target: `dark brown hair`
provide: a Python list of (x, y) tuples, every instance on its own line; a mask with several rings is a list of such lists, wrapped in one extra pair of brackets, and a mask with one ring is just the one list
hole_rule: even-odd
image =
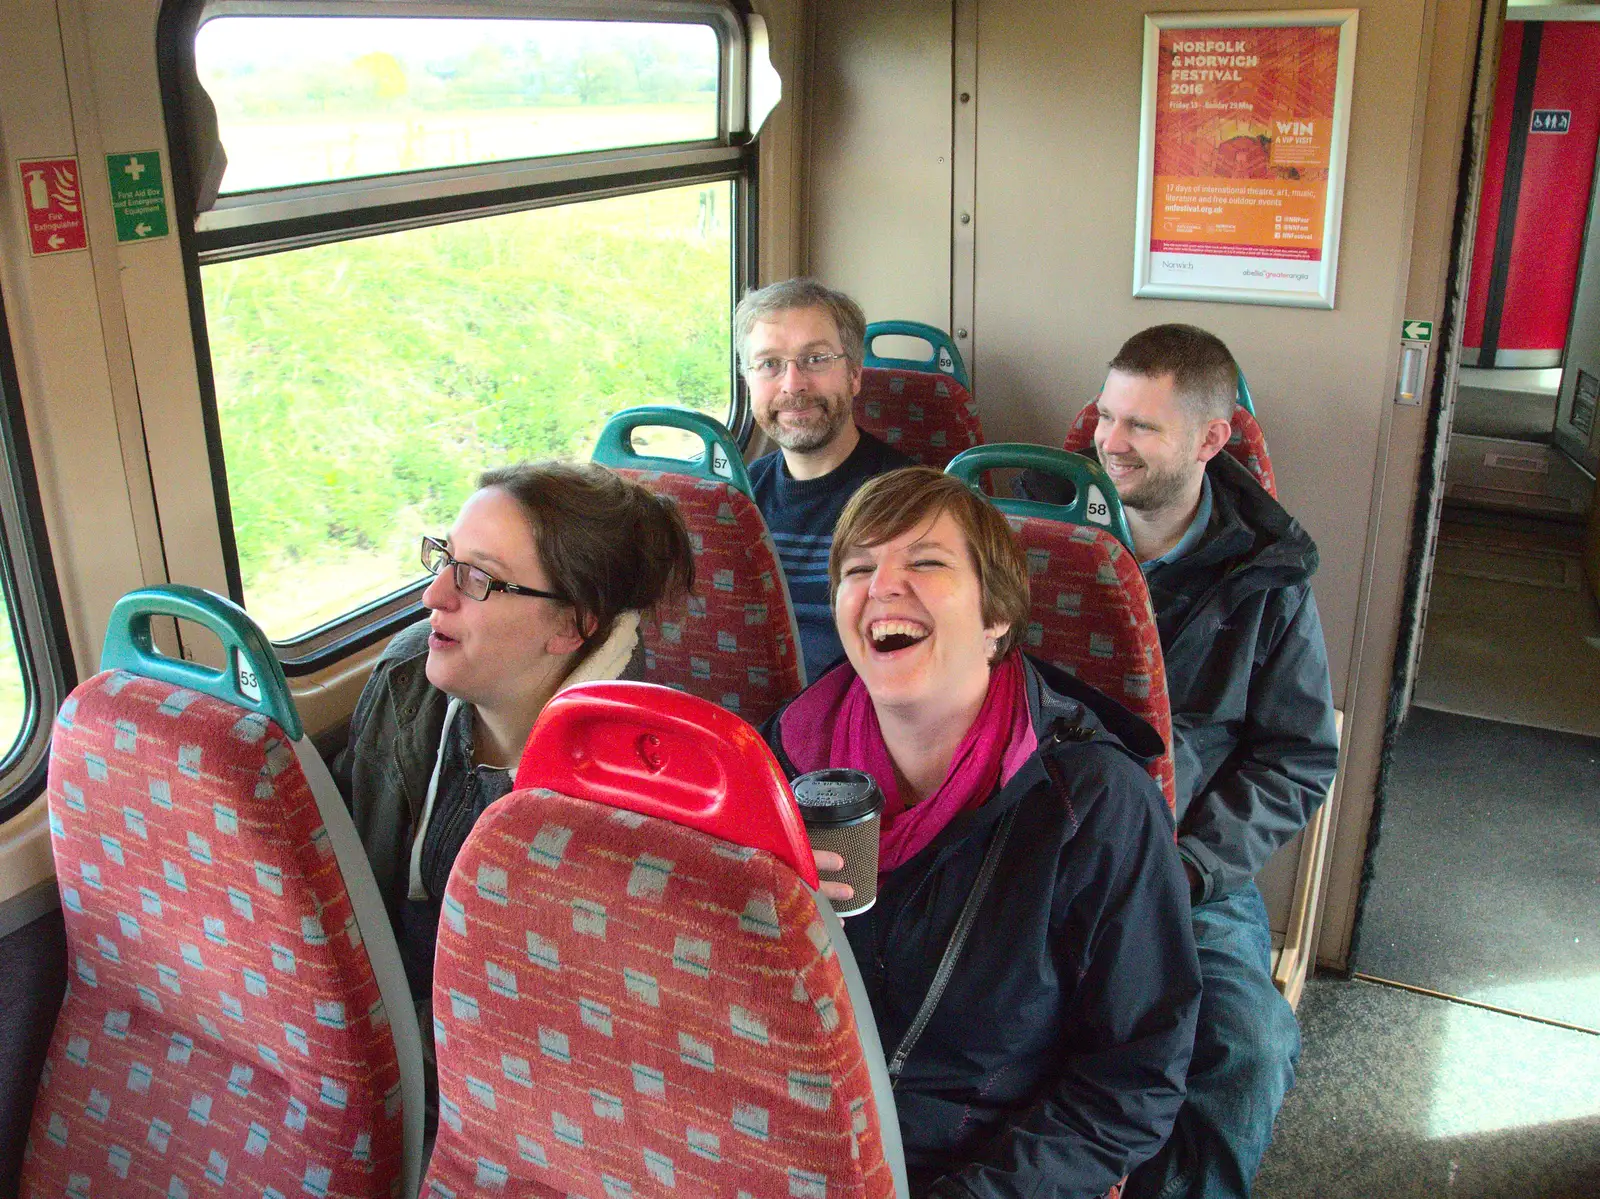
[(1238, 386), (1238, 366), (1226, 346), (1216, 335), (1195, 326), (1175, 323), (1149, 327), (1127, 340), (1109, 365), (1109, 369), (1144, 378), (1156, 379), (1171, 374), (1175, 394), (1183, 408), (1198, 425), (1213, 419), (1229, 420), (1236, 402)]
[(856, 548), (880, 546), (910, 530), (936, 521), (941, 513), (950, 513), (964, 533), (979, 583), (981, 620), (986, 627), (1008, 622), (1009, 630), (998, 639), (992, 661), (998, 661), (1019, 641), (1028, 624), (1030, 596), (1026, 557), (1004, 517), (989, 502), (958, 479), (928, 467), (914, 466), (883, 474), (866, 482), (846, 505), (835, 528), (829, 562), (830, 604), (836, 599), (844, 555)]
[(540, 563), (553, 588), (567, 598), (575, 612), (577, 628), (584, 641), (583, 655), (609, 638), (618, 615), (630, 610), (648, 611), (693, 589), (694, 564), (689, 534), (675, 503), (596, 464), (540, 461), (487, 470), (478, 478), (478, 487), (502, 489), (519, 503), (533, 530)]

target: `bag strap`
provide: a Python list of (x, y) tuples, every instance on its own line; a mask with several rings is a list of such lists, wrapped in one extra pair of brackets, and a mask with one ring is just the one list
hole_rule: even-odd
[(965, 903), (925, 998), (911, 1025), (903, 1036), (887, 1066), (892, 1088), (897, 1085), (900, 1074), (912, 1049), (923, 1033), (946, 988), (997, 868), (1010, 834), (1018, 806), (1014, 804), (1004, 815), (985, 855), (976, 882)]
[[(886, 1067), (894, 1089), (910, 1052), (925, 1030), (949, 982), (981, 905), (989, 888), (1010, 835), (1018, 805), (1013, 805), (1002, 818), (983, 860), (976, 882), (965, 903), (920, 1009)], [(1054, 722), (1049, 736), (1041, 747), (1041, 759), (1048, 777), (1057, 794), (1070, 803), (1068, 783), (1054, 759), (1054, 752), (1065, 742), (1084, 742), (1094, 739), (1094, 729), (1069, 723), (1059, 716)]]

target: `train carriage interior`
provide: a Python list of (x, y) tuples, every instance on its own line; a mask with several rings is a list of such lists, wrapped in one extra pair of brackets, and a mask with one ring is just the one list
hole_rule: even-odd
[[(1262, 17), (1252, 6), (1175, 1), (853, 0), (0, 0), (0, 604), (0, 1199), (29, 1194), (29, 1164), (67, 1146), (67, 1124), (34, 1109), (58, 1065), (127, 1032), (126, 1011), (61, 1031), (115, 989), (174, 876), (123, 896), (85, 861), (147, 836), (138, 801), (93, 835), (73, 822), (74, 770), (106, 771), (72, 714), (125, 686), (107, 665), (198, 690), (222, 740), (248, 741), (265, 791), (298, 752), (306, 809), (284, 799), (284, 828), (315, 819), (322, 768), (344, 746), (358, 696), (392, 637), (426, 617), (418, 537), (442, 534), (483, 468), (537, 457), (601, 462), (676, 498), (690, 520), (699, 591), (642, 626), (643, 677), (690, 694), (616, 726), (751, 771), (745, 732), (806, 683), (788, 582), (741, 465), (767, 453), (734, 342), (733, 305), (755, 286), (807, 274), (854, 296), (872, 323), (857, 423), (916, 459), (1002, 497), (1013, 469), (1044, 464), (1078, 480), (1071, 510), (997, 499), (1043, 580), (1070, 571), (1116, 589), (1116, 650), (1062, 636), (1038, 589), (1025, 645), (1170, 725), (1163, 673), (1127, 664), (1156, 639), (1131, 541), (1079, 458), (1109, 360), (1130, 334), (1165, 321), (1199, 325), (1225, 340), (1242, 369), (1232, 453), (1317, 540), (1315, 582), (1338, 721), (1339, 774), (1325, 804), (1257, 877), (1272, 922), (1274, 982), (1300, 1017), (1303, 1056), (1253, 1193), (1269, 1199), (1339, 1195), (1573, 1198), (1600, 1194), (1600, 319), (1600, 6), (1549, 0), (1378, 0), (1337, 12), (1298, 0), (1267, 16), (1343, 22), (1345, 63), (1323, 292), (1311, 299), (1142, 285), (1148, 248), (1147, 39), (1162, 19)], [(539, 800), (570, 821), (596, 795), (644, 853), (658, 835), (688, 861), (727, 861), (779, 896), (769, 922), (828, 1031), (785, 1066), (793, 1096), (827, 1054), (850, 1060), (850, 1119), (816, 1126), (854, 1146), (860, 1194), (907, 1193), (893, 1110), (876, 1034), (833, 911), (817, 900), (780, 779), (755, 787), (781, 816), (758, 834), (621, 795), (621, 783), (549, 770)], [(394, 948), (359, 928), (366, 884), (340, 844), (308, 901), (355, 933), (322, 956), (358, 977), (310, 1039), (341, 1059), (319, 1081), (381, 1128), (354, 1158), (418, 1181), (412, 1066), (384, 1060), (385, 1088), (346, 1080), (353, 1053), (412, 1054), (417, 1027), (343, 1018), (380, 1009)], [(205, 1008), (197, 962), (257, 950), (220, 934), (182, 951), (195, 979), (128, 991), (128, 1006), (241, 1028), (282, 955)], [(441, 1110), (447, 1140), (497, 1142), (530, 1163), (545, 1150), (470, 1119), (486, 1085), (471, 1077)], [(498, 1057), (473, 1004), (457, 1001), (434, 1025), (446, 1061)], [(258, 858), (252, 882), (216, 882), (217, 922), (282, 907), (283, 888)], [(265, 1049), (218, 1087), (299, 1086), (292, 1052)], [(119, 1058), (77, 1101), (93, 1121), (149, 1074)], [(606, 761), (580, 703), (535, 734)], [(534, 1050), (493, 1066), (520, 1084), (564, 1034), (506, 1021)], [(218, 814), (183, 863), (199, 880), (238, 803), (209, 797)], [(482, 850), (472, 920), (493, 920), (505, 864)], [(482, 1165), (427, 1194), (503, 1194), (504, 1178)], [(645, 1147), (649, 1185), (674, 1194), (673, 1169)], [(168, 598), (133, 618), (119, 600), (152, 587)], [(664, 782), (684, 810), (707, 774)], [(622, 903), (649, 886), (624, 870), (608, 881)], [(233, 1194), (214, 1160), (193, 1193)], [(129, 1177), (115, 1146), (100, 1178)], [(715, 1136), (690, 1146), (723, 1168)], [(824, 1195), (791, 1170), (789, 1195)], [(1171, 802), (1171, 761), (1151, 765)], [(344, 1193), (308, 1173), (305, 1194)], [(1254, 142), (1229, 160), (1248, 177)]]

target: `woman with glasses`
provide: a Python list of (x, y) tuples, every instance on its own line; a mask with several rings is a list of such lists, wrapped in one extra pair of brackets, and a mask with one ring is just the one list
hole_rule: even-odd
[(380, 659), (356, 706), (347, 747), (332, 768), (352, 812), (391, 915), (414, 999), (423, 1006), (431, 999), (433, 957), (442, 899), (452, 864), (472, 826), (488, 805), (508, 792), (522, 748), (539, 713), (557, 691), (578, 682), (618, 678), (636, 651), (639, 613), (686, 593), (694, 582), (689, 533), (673, 503), (596, 465), (540, 462), (484, 472), (446, 539), (422, 538), (421, 563), (434, 578), (421, 595), (430, 619), (397, 635)]

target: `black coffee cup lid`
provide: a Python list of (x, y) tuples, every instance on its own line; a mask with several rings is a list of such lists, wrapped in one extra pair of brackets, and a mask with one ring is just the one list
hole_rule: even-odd
[(812, 824), (844, 824), (880, 811), (885, 800), (872, 775), (863, 771), (847, 768), (826, 768), (801, 775), (793, 781), (792, 788), (805, 822)]

